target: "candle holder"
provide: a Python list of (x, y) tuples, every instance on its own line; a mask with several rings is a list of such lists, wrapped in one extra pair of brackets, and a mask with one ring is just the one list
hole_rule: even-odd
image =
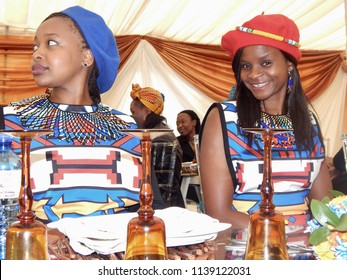
[(273, 201), (274, 188), (272, 180), (271, 151), (271, 147), (273, 135), (290, 131), (286, 129), (254, 128), (243, 128), (242, 130), (251, 133), (262, 135), (264, 143), (264, 156), (263, 179), (261, 187), (261, 194), (262, 200), (259, 209), (253, 212), (250, 216), (246, 249), (244, 258), (247, 260), (287, 260), (289, 259), (287, 250), (284, 219), (282, 213), (276, 211)]
[(170, 129), (130, 129), (121, 131), (125, 133), (137, 137), (141, 139), (142, 158), (142, 182), (139, 195), (140, 208), (137, 212), (138, 216), (131, 219), (128, 224), (127, 233), (127, 240), (125, 256), (125, 260), (166, 260), (167, 258), (166, 238), (164, 221), (158, 217), (154, 217), (154, 211), (152, 207), (153, 197), (151, 182), (151, 149), (152, 139), (173, 131)]
[(30, 148), (32, 139), (44, 135), (51, 133), (53, 131), (31, 130), (3, 130), (0, 132), (11, 136), (20, 138), (22, 155), (21, 187), (18, 199), (19, 201), (20, 211), (17, 216), (18, 220), (12, 223), (7, 230), (6, 245), (6, 260), (45, 260), (49, 259), (48, 251), (46, 226), (42, 222), (35, 220), (35, 213), (32, 211), (33, 197), (30, 181)]

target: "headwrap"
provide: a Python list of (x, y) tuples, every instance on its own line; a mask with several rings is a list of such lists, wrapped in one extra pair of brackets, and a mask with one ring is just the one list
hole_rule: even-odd
[(238, 26), (235, 30), (230, 31), (223, 36), (221, 42), (222, 47), (228, 52), (232, 59), (237, 51), (241, 48), (253, 45), (263, 45), (273, 47), (281, 50), (289, 54), (297, 60), (301, 58), (301, 54), (299, 41), (300, 37), (299, 31), (297, 26), (292, 20), (285, 16), (280, 14), (274, 14), (266, 15), (262, 14), (255, 17), (249, 21), (245, 22), (242, 26)]
[(138, 98), (140, 102), (150, 110), (156, 114), (159, 115), (163, 112), (164, 106), (164, 96), (158, 91), (150, 87), (146, 87), (142, 88), (137, 84), (132, 84), (132, 90), (130, 93), (131, 98), (134, 99)]
[(84, 38), (89, 46), (93, 54), (99, 73), (97, 79), (97, 83), (100, 93), (103, 93), (109, 90), (112, 86), (116, 78), (120, 61), (117, 45), (113, 34), (106, 24), (102, 17), (94, 13), (79, 6), (74, 6), (60, 12), (65, 14), (71, 18), (76, 23), (80, 29)]

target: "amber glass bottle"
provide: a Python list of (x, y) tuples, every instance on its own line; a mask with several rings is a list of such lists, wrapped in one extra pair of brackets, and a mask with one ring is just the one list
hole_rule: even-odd
[(169, 132), (173, 130), (155, 130), (147, 129), (129, 130), (123, 132), (135, 135), (141, 139), (143, 160), (142, 165), (143, 167), (142, 182), (139, 195), (140, 207), (138, 211), (138, 216), (129, 221), (127, 231), (127, 242), (125, 256), (125, 260), (166, 260), (167, 258), (166, 238), (164, 221), (158, 217), (154, 217), (154, 211), (152, 207), (153, 197), (151, 182), (151, 149), (152, 139), (160, 134)]
[(272, 138), (275, 133), (283, 132), (285, 130), (275, 129), (245, 129), (246, 131), (254, 133), (259, 133), (263, 135), (264, 147), (264, 162), (263, 179), (261, 187), (261, 191), (262, 201), (259, 210), (253, 212), (250, 216), (248, 231), (248, 237), (245, 255), (245, 260), (287, 260), (288, 256), (286, 240), (284, 219), (282, 213), (275, 210), (275, 206), (273, 202), (273, 198), (274, 188), (272, 180), (271, 155), (271, 148)]
[(7, 133), (16, 137), (20, 137), (22, 153), (22, 166), (21, 187), (18, 199), (19, 201), (20, 211), (18, 215), (18, 221), (11, 224), (7, 231), (6, 244), (6, 260), (45, 260), (49, 259), (46, 226), (41, 222), (35, 220), (35, 215), (32, 210), (33, 196), (30, 184), (30, 147), (32, 139), (37, 136), (47, 134), (47, 131), (12, 131)]

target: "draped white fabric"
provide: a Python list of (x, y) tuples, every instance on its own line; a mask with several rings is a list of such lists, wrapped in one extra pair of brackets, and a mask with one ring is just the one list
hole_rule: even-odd
[[(66, 0), (0, 0), (0, 34), (32, 35), (35, 30), (42, 20), (52, 12), (59, 11), (73, 5), (80, 5), (101, 15), (116, 35), (126, 35), (137, 34), (188, 42), (208, 44), (220, 44), (220, 37), (229, 30), (260, 13), (282, 13), (293, 19), (297, 24), (301, 33), (301, 49), (328, 50), (346, 50), (346, 25), (345, 0), (290, 0), (286, 1), (270, 0), (203, 0)], [(184, 109), (194, 109), (202, 119), (207, 109), (213, 101), (200, 92), (166, 64), (150, 44), (143, 39), (118, 76), (114, 85), (111, 90), (102, 96), (103, 102), (126, 113), (130, 113), (129, 107), (131, 101), (129, 95), (132, 83), (138, 83), (142, 86), (151, 86), (163, 92), (166, 98), (164, 114), (169, 124), (177, 134), (175, 122), (177, 113)], [(317, 99), (312, 102), (319, 116), (323, 134), (328, 145), (328, 155), (332, 157), (341, 146), (341, 134), (347, 132), (343, 130), (342, 122), (344, 115), (344, 105), (346, 101), (347, 75), (341, 69), (332, 85)]]
[(176, 129), (176, 117), (179, 112), (185, 109), (193, 109), (199, 116), (202, 120), (206, 110), (213, 100), (204, 95), (192, 86), (177, 73), (167, 65), (152, 46), (146, 40), (141, 40), (134, 53), (117, 77), (115, 84), (111, 90), (101, 96), (103, 102), (126, 113), (130, 113), (130, 106), (131, 100), (130, 93), (132, 83), (139, 83), (142, 87), (147, 86), (153, 87), (161, 91), (165, 96), (165, 102), (163, 114), (167, 119), (169, 125), (178, 136)]
[(168, 0), (40, 0), (0, 0), (0, 33), (5, 32), (21, 34), (34, 31), (45, 17), (53, 12), (59, 11), (71, 6), (80, 5), (101, 15), (115, 35), (146, 35), (180, 41), (207, 44), (220, 44), (220, 39), (223, 34), (255, 16), (263, 12), (267, 14), (276, 13), (281, 13), (290, 17), (297, 23), (301, 33), (300, 43), (303, 49), (317, 49), (344, 50), (346, 42), (344, 0), (289, 0), (283, 1), (273, 0)]
[(334, 81), (326, 91), (318, 98), (313, 101), (312, 104), (314, 108), (318, 115), (321, 126), (321, 128), (327, 147), (327, 156), (334, 156), (336, 152), (340, 149), (342, 145), (342, 141), (341, 136), (343, 132), (343, 122), (345, 106), (346, 99), (347, 81), (347, 76), (345, 72), (341, 69), (340, 69)]

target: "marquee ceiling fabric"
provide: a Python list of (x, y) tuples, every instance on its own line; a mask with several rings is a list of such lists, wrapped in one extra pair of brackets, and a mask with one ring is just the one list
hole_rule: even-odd
[(327, 50), (344, 50), (346, 45), (345, 14), (344, 0), (288, 0), (284, 1), (274, 0), (152, 0), (22, 0), (0, 0), (0, 33), (6, 33), (24, 35), (33, 33), (44, 18), (50, 13), (62, 10), (70, 6), (79, 5), (98, 13), (102, 16), (115, 35), (144, 35), (194, 43), (211, 44), (220, 44), (220, 39), (222, 35), (234, 27), (263, 12), (268, 14), (275, 13), (281, 13), (288, 16), (296, 22), (301, 32), (301, 40), (302, 49)]

